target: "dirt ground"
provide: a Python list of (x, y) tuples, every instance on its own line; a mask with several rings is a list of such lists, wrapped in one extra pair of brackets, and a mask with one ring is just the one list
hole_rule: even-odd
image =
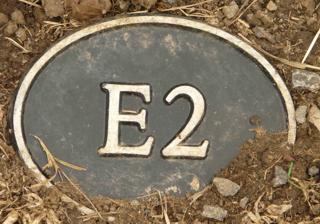
[[(12, 147), (7, 122), (8, 108), (21, 78), (36, 59), (58, 39), (78, 29), (107, 17), (130, 14), (135, 12), (166, 13), (179, 15), (201, 20), (230, 32), (246, 41), (265, 55), (276, 68), (288, 86), (296, 106), (305, 105), (309, 108), (312, 104), (320, 107), (320, 92), (292, 88), (291, 72), (296, 67), (311, 70), (320, 70), (320, 46), (317, 42), (304, 64), (300, 63), (305, 55), (320, 26), (320, 2), (315, 0), (273, 0), (271, 4), (268, 0), (237, 0), (233, 3), (228, 0), (187, 1), (173, 0), (154, 1), (150, 0), (113, 1), (103, 0), (70, 0), (59, 6), (58, 1), (42, 1), (54, 3), (50, 5), (43, 4), (39, 1), (23, 0), (0, 0), (0, 12), (9, 17), (9, 22), (0, 13), (0, 223), (12, 224), (17, 223), (54, 223), (191, 223), (195, 224), (206, 223), (239, 223), (250, 224), (289, 223), (312, 224), (320, 223), (320, 174), (308, 175), (308, 169), (313, 166), (320, 168), (320, 139), (319, 130), (308, 121), (297, 126), (297, 141), (292, 147), (286, 143), (286, 133), (268, 134), (258, 127), (255, 129), (256, 137), (246, 142), (242, 147), (241, 152), (230, 165), (215, 176), (228, 178), (241, 186), (240, 190), (235, 196), (225, 197), (220, 194), (214, 185), (208, 186), (205, 190), (194, 195), (188, 195), (184, 198), (174, 198), (159, 192), (131, 201), (114, 200), (109, 198), (97, 198), (87, 199), (70, 183), (62, 183), (57, 186), (68, 195), (93, 210), (92, 202), (99, 213), (84, 215), (79, 212), (74, 204), (66, 202), (58, 191), (53, 188), (49, 189), (38, 183), (32, 175), (25, 167)], [(202, 216), (204, 205), (219, 206), (228, 211), (228, 215), (222, 222)], [(275, 166), (280, 166), (288, 173), (289, 181), (281, 187), (273, 187), (274, 170)], [(244, 198), (248, 201), (245, 205), (239, 201)], [(230, 3), (238, 6), (231, 10)], [(18, 9), (21, 13), (14, 13)]]

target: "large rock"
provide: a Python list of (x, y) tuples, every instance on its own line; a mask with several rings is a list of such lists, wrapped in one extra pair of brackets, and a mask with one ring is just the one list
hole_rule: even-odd
[(226, 210), (218, 206), (216, 206), (204, 205), (202, 215), (204, 217), (217, 220), (220, 221), (222, 221), (227, 217), (228, 213)]
[(239, 189), (240, 191), (240, 186), (237, 184), (228, 179), (224, 178), (221, 178), (217, 177), (213, 179), (213, 183), (216, 187), (219, 193), (224, 196), (233, 196), (238, 193)]
[(272, 181), (273, 187), (279, 187), (284, 185), (287, 184), (288, 180), (288, 175), (287, 173), (283, 168), (279, 166), (275, 166), (275, 171), (274, 175), (275, 175)]
[(292, 73), (292, 82), (293, 88), (301, 88), (306, 89), (310, 91), (315, 92), (320, 89), (320, 75), (314, 72), (299, 69), (295, 69)]
[(58, 0), (42, 0), (42, 4), (44, 9), (47, 16), (51, 18), (56, 17), (63, 16), (65, 12), (64, 6), (62, 1)]

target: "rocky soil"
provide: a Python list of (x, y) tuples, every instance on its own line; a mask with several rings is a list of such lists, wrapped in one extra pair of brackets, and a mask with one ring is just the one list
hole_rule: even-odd
[[(186, 1), (178, 0), (60, 0), (1, 0), (0, 5), (0, 223), (10, 224), (19, 223), (54, 223), (190, 223), (195, 224), (206, 223), (259, 224), (280, 223), (315, 224), (320, 223), (320, 91), (320, 47), (318, 37), (320, 25), (320, 2), (315, 0), (190, 0)], [(37, 58), (56, 41), (71, 32), (87, 25), (112, 16), (123, 16), (137, 12), (174, 14), (200, 20), (230, 32), (247, 42), (267, 57), (277, 69), (289, 88), (296, 107), (297, 139), (295, 145), (288, 145), (286, 141), (286, 133), (268, 134), (258, 123), (253, 127), (256, 137), (247, 141), (242, 147), (240, 154), (228, 167), (217, 174), (212, 183), (200, 192), (181, 198), (174, 198), (161, 192), (157, 192), (131, 201), (114, 200), (109, 198), (86, 198), (76, 187), (67, 181), (58, 185), (59, 189), (95, 212), (89, 215), (83, 214), (58, 191), (54, 188), (45, 188), (42, 183), (37, 183), (32, 175), (25, 167), (11, 146), (10, 135), (11, 131), (7, 124), (8, 109), (16, 88), (23, 75)]]

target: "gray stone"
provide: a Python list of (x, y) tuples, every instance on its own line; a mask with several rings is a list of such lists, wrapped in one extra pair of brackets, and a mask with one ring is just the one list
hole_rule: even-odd
[(4, 34), (8, 36), (9, 36), (15, 33), (18, 29), (18, 27), (16, 23), (12, 21), (9, 21), (6, 26), (4, 30)]
[(310, 91), (315, 92), (319, 90), (320, 88), (320, 77), (318, 73), (313, 72), (300, 69), (294, 69), (292, 73), (292, 82), (293, 88), (299, 88), (306, 89)]
[(308, 175), (312, 177), (313, 177), (319, 174), (319, 168), (316, 166), (312, 166), (308, 168)]
[(308, 115), (308, 121), (311, 123), (320, 131), (320, 112), (319, 108), (315, 105), (313, 104), (310, 109)]
[(3, 13), (0, 13), (0, 26), (1, 26), (7, 23), (9, 20), (7, 15)]
[(276, 11), (277, 10), (277, 6), (272, 0), (268, 2), (267, 6), (266, 6), (269, 11)]
[(286, 171), (281, 167), (279, 166), (275, 166), (275, 170), (274, 175), (275, 175), (272, 181), (273, 187), (279, 187), (284, 185), (287, 184), (288, 180), (288, 175)]
[(247, 197), (245, 197), (241, 199), (239, 203), (240, 207), (244, 209), (246, 208), (248, 201), (249, 203), (249, 198)]
[(19, 10), (17, 9), (11, 13), (11, 20), (18, 24), (22, 25), (26, 24), (26, 23), (23, 13)]
[(216, 187), (219, 193), (224, 196), (233, 196), (238, 193), (239, 189), (240, 191), (240, 186), (229, 179), (216, 177), (216, 178), (213, 179), (213, 183)]
[(309, 108), (305, 105), (300, 105), (296, 110), (295, 115), (297, 123), (302, 124), (306, 122), (307, 110)]
[(228, 214), (227, 210), (224, 209), (218, 206), (216, 206), (204, 205), (202, 215), (204, 217), (217, 220), (219, 221), (223, 221), (227, 216)]
[(62, 2), (63, 1), (51, 0), (42, 0), (42, 4), (44, 8), (46, 15), (51, 18), (56, 17), (63, 16), (65, 12), (64, 6)]
[(231, 19), (236, 15), (239, 10), (239, 7), (235, 1), (232, 1), (228, 6), (224, 6), (222, 10), (224, 15), (229, 19)]

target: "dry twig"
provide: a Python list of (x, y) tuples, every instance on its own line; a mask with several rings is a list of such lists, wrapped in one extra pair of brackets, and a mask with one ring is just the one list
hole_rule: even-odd
[(302, 63), (304, 63), (312, 50), (316, 42), (319, 37), (320, 33), (320, 27), (313, 39), (309, 47), (308, 48), (308, 49), (305, 55), (304, 56), (303, 61), (302, 59)]
[(232, 22), (227, 25), (230, 26), (231, 25), (239, 19), (240, 19), (243, 14), (255, 3), (257, 2), (257, 0), (253, 0), (243, 11), (241, 11), (235, 19), (231, 21)]
[(22, 53), (32, 53), (30, 52), (32, 51), (28, 50), (21, 45), (17, 42), (11, 38), (9, 37), (3, 37), (9, 41), (15, 46), (22, 50)]
[(34, 7), (40, 8), (42, 7), (34, 2), (32, 2), (25, 0), (18, 0), (18, 1), (26, 4)]

